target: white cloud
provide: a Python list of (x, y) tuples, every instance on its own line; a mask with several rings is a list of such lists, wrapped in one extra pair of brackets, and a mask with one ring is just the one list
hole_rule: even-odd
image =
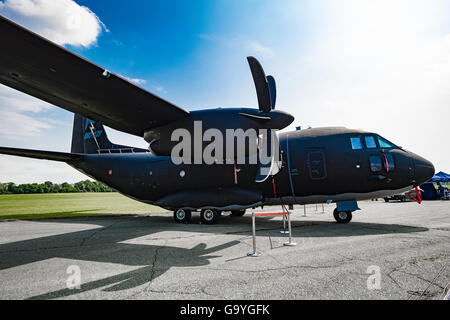
[(434, 162), (438, 170), (449, 170), (449, 151), (443, 149), (442, 141), (437, 137), (446, 131), (435, 123), (450, 118), (450, 28), (448, 21), (449, 4), (444, 1), (341, 1), (337, 3), (330, 1), (329, 6), (316, 12), (320, 21), (313, 41), (292, 52), (277, 71), (280, 86), (279, 105), (296, 116), (296, 123), (315, 126), (340, 125), (377, 132), (412, 151), (420, 154)]
[(13, 182), (17, 184), (28, 183), (42, 183), (46, 181), (51, 181), (55, 183), (60, 183), (67, 182), (72, 183), (88, 179), (88, 177), (64, 163), (30, 159), (12, 156), (8, 156), (0, 155), (0, 183)]
[(275, 53), (273, 49), (265, 46), (257, 42), (253, 41), (249, 41), (248, 44), (249, 50), (253, 53), (263, 58), (273, 58), (275, 55)]
[(167, 92), (164, 87), (165, 86), (156, 86), (154, 87), (157, 92), (161, 94), (167, 94)]
[(29, 29), (61, 45), (71, 45), (76, 46), (89, 47), (97, 43), (97, 39), (103, 29), (108, 32), (107, 28), (101, 21), (89, 8), (78, 5), (74, 0), (5, 0), (0, 7), (0, 14), (11, 19)]
[(43, 130), (53, 128), (49, 121), (43, 121), (37, 118), (35, 114), (44, 113), (52, 109), (54, 107), (49, 104), (40, 100), (19, 92), (13, 89), (0, 85), (0, 118), (2, 122), (0, 129), (0, 137), (16, 140), (22, 137), (27, 137), (39, 135), (41, 134)]
[(255, 55), (261, 58), (269, 59), (275, 57), (275, 50), (257, 41), (251, 40), (241, 35), (229, 37), (227, 37), (215, 34), (198, 34), (197, 37), (204, 40), (216, 44), (214, 45), (222, 46), (230, 50), (239, 50), (243, 52), (239, 55)]
[[(88, 47), (96, 43), (102, 29), (108, 31), (100, 20), (89, 8), (82, 6), (71, 0), (6, 0), (0, 2), (0, 14), (61, 45), (67, 44), (77, 46)], [(50, 110), (54, 107), (40, 100), (4, 86), (0, 86), (0, 117), (2, 121), (0, 128), (0, 137), (17, 140), (24, 137), (37, 136), (41, 135), (44, 130), (53, 128), (55, 124), (53, 120), (44, 119), (42, 113)]]
[[(118, 75), (126, 80), (140, 86), (146, 85), (147, 84), (147, 80), (138, 78), (133, 78), (126, 76)], [(167, 94), (167, 91), (166, 91), (164, 86), (158, 85), (152, 85), (152, 84), (148, 87), (152, 88), (149, 90), (155, 91), (158, 93), (163, 94)]]
[(134, 83), (138, 85), (143, 85), (147, 83), (148, 82), (144, 79), (137, 78), (123, 77), (130, 82)]
[(0, 84), (0, 110), (14, 110), (20, 112), (30, 112), (37, 113), (42, 111), (46, 111), (54, 107), (53, 106), (41, 100), (20, 92)]
[(16, 139), (20, 137), (31, 136), (35, 136), (40, 134), (43, 129), (48, 129), (52, 127), (44, 122), (36, 120), (31, 117), (27, 115), (15, 112), (7, 111), (2, 111), (1, 114), (2, 124), (1, 128), (0, 135), (1, 136), (11, 139)]
[[(70, 0), (6, 0), (0, 3), (0, 14), (61, 45), (70, 45), (88, 47), (95, 44), (102, 29), (108, 31), (98, 17), (87, 8), (81, 6)], [(15, 146), (32, 149), (52, 149), (67, 152), (70, 147), (70, 129), (64, 128), (65, 132), (56, 131), (66, 126), (65, 122), (51, 117), (49, 112), (57, 108), (45, 102), (0, 84), (0, 118), (2, 122), (0, 126), (0, 146)], [(49, 180), (57, 183), (79, 181), (88, 178), (66, 164), (61, 163), (0, 155), (0, 182), (12, 181), (18, 183), (43, 182)], [(138, 146), (144, 148), (148, 146), (143, 139), (132, 136), (107, 128), (110, 139), (120, 144)], [(146, 79), (123, 77), (129, 81), (139, 85), (147, 84)], [(152, 86), (158, 93), (166, 93), (164, 86)]]

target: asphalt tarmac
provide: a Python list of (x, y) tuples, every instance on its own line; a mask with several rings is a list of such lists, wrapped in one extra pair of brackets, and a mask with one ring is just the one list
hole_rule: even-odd
[[(450, 201), (425, 202), (421, 205), (412, 202), (402, 203), (366, 202), (358, 203), (362, 210), (354, 214), (353, 221), (347, 225), (336, 224), (332, 215), (334, 205), (323, 206), (308, 205), (306, 218), (302, 206), (296, 206), (292, 219), (292, 240), (297, 246), (283, 246), (288, 237), (281, 234), (281, 217), (258, 217), (256, 221), (257, 231), (256, 244), (260, 257), (247, 257), (252, 250), (251, 213), (237, 219), (224, 214), (218, 225), (201, 225), (198, 215), (194, 214), (192, 223), (187, 225), (174, 224), (171, 214), (164, 213), (139, 216), (0, 222), (0, 299), (270, 299), (438, 299), (450, 280)], [(279, 208), (269, 208), (264, 211), (279, 211)]]

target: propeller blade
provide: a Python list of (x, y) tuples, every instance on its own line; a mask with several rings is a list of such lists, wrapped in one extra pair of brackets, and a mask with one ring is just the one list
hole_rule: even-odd
[(271, 103), (271, 107), (273, 111), (274, 110), (276, 106), (277, 91), (276, 86), (276, 82), (273, 76), (269, 75), (268, 77), (267, 75), (267, 79), (269, 90)]
[(265, 73), (261, 65), (257, 59), (253, 57), (247, 57), (248, 62), (251, 70), (255, 85), (257, 93), (259, 107), (259, 111), (268, 113), (272, 110), (271, 97), (269, 89), (268, 81), (266, 77)]

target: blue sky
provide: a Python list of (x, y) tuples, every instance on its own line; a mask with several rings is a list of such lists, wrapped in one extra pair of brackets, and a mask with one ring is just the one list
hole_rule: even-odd
[[(247, 55), (254, 55), (261, 61), (267, 73), (275, 75), (278, 85), (278, 108), (297, 116), (293, 126), (344, 126), (378, 132), (392, 141), (433, 161), (438, 170), (450, 171), (450, 154), (436, 137), (441, 130), (435, 125), (435, 119), (450, 119), (450, 21), (447, 14), (450, 8), (448, 1), (399, 1), (317, 0), (312, 1), (284, 0), (279, 1), (251, 0), (142, 1), (60, 0), (0, 0), (0, 13), (41, 34), (113, 72), (126, 77), (137, 84), (187, 110), (211, 107), (257, 106), (256, 94), (246, 59)], [(0, 85), (0, 117), (8, 123), (0, 127), (0, 145), (37, 149), (69, 151), (71, 136), (72, 114)], [(81, 180), (85, 176), (64, 164), (0, 156), (0, 181), (29, 182), (51, 180), (56, 182)], [(118, 143), (147, 147), (143, 139), (108, 130), (111, 139)], [(78, 33), (68, 29), (66, 13), (73, 11), (83, 16), (83, 28)]]
[[(271, 21), (270, 17), (282, 10), (283, 6), (273, 5), (273, 1), (229, 1), (129, 1), (125, 2), (117, 1), (107, 5), (99, 1), (78, 1), (88, 7), (99, 16), (110, 32), (104, 32), (99, 36), (98, 45), (85, 49), (72, 48), (87, 58), (118, 73), (135, 78), (146, 79), (145, 87), (153, 92), (159, 88), (165, 97), (187, 109), (201, 108), (216, 105), (255, 104), (254, 90), (250, 90), (246, 101), (242, 101), (234, 90), (236, 86), (246, 85), (246, 89), (252, 89), (252, 84), (245, 57), (251, 54), (273, 57), (275, 48), (281, 48), (280, 53), (291, 45), (290, 41), (292, 24), (297, 22), (288, 17), (278, 16), (276, 20)], [(304, 38), (309, 35), (305, 31)], [(297, 36), (302, 32), (295, 32)]]

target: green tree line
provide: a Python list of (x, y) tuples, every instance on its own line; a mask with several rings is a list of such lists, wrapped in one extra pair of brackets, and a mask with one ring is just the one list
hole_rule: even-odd
[(85, 180), (72, 184), (65, 182), (61, 184), (56, 184), (49, 181), (39, 184), (38, 183), (24, 184), (17, 185), (11, 182), (5, 183), (0, 183), (0, 194), (29, 194), (52, 193), (70, 193), (93, 192), (112, 192), (116, 191), (101, 183), (96, 181)]

